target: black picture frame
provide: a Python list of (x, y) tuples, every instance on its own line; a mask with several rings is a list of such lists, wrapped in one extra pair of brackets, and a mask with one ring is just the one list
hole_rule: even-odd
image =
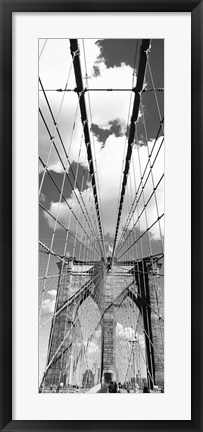
[[(202, 259), (202, 231), (201, 226), (202, 210), (202, 173), (203, 169), (202, 148), (202, 133), (203, 69), (202, 65), (203, 55), (203, 1), (195, 0), (143, 0), (92, 1), (42, 0), (25, 1), (13, 0), (1, 0), (1, 58), (2, 62), (1, 75), (1, 106), (2, 110), (1, 119), (1, 143), (0, 147), (1, 179), (1, 266), (0, 272), (1, 278), (0, 302), (1, 308), (1, 364), (1, 399), (0, 403), (1, 421), (0, 425), (2, 431), (55, 431), (62, 430), (73, 431), (92, 430), (100, 432), (114, 430), (130, 430), (191, 431), (199, 431), (203, 430), (202, 412), (201, 408), (202, 398), (202, 336), (203, 332), (202, 323), (202, 297), (201, 293), (202, 277), (201, 263)], [(12, 198), (12, 80), (12, 12), (84, 12), (190, 12), (192, 21), (192, 161), (192, 298), (192, 420), (156, 421), (106, 421), (77, 421), (24, 421), (18, 421), (12, 420)], [(178, 392), (181, 399), (181, 387), (174, 390)]]

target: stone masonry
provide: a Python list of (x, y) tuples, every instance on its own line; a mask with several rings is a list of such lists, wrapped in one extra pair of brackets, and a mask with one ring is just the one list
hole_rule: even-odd
[(151, 259), (146, 259), (136, 264), (134, 271), (140, 297), (140, 302), (139, 306), (143, 318), (146, 349), (148, 368), (149, 373), (148, 376), (148, 383), (151, 388), (153, 388), (153, 384), (163, 386), (164, 382), (164, 335), (163, 312), (163, 308), (161, 287), (158, 285), (156, 275), (155, 277), (156, 263), (151, 264)]
[[(114, 309), (115, 305), (119, 303), (128, 295), (138, 306), (142, 314), (145, 332), (146, 354), (149, 373), (148, 382), (152, 389), (153, 383), (157, 385), (163, 385), (164, 377), (164, 358), (163, 337), (164, 333), (162, 295), (161, 290), (152, 272), (148, 271), (149, 262), (145, 260), (136, 263), (134, 267), (130, 266), (125, 268), (117, 266), (113, 266), (111, 270), (107, 270), (106, 267), (102, 261), (95, 263), (91, 266), (84, 266), (80, 273), (74, 271), (74, 267), (73, 263), (70, 259), (67, 264), (63, 267), (63, 273), (59, 278), (55, 312), (59, 311), (66, 301), (76, 293), (75, 301), (67, 306), (57, 315), (53, 321), (50, 336), (49, 347), (48, 364), (52, 361), (51, 365), (46, 374), (44, 381), (45, 385), (58, 384), (63, 381), (65, 386), (70, 366), (70, 355), (72, 342), (70, 329), (73, 325), (79, 306), (89, 294), (97, 304), (100, 310), (102, 318), (102, 347), (101, 370), (101, 380), (103, 384), (107, 383), (117, 377), (115, 353), (115, 334)], [(62, 267), (61, 261), (58, 265), (60, 275)], [(62, 344), (65, 334), (67, 336)], [(80, 295), (80, 290), (84, 293)], [(135, 294), (138, 290), (139, 295)]]
[[(49, 343), (49, 347), (48, 364), (54, 359), (45, 377), (45, 385), (58, 384), (66, 379), (67, 372), (66, 368), (68, 363), (68, 358), (71, 345), (71, 332), (70, 330), (74, 322), (75, 315), (78, 304), (78, 300), (65, 307), (54, 319), (53, 319)], [(73, 272), (73, 264), (71, 260), (62, 267), (62, 262), (58, 262), (59, 272), (60, 275), (62, 269), (62, 274), (59, 278), (56, 301), (55, 312), (59, 311), (66, 301), (84, 285), (90, 281), (91, 276), (91, 272), (83, 273), (78, 276), (78, 274)], [(62, 342), (66, 334), (67, 336), (62, 345)]]

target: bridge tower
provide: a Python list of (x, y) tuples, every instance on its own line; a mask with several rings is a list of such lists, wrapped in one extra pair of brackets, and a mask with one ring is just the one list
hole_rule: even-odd
[[(140, 310), (143, 321), (145, 340), (149, 387), (152, 389), (154, 384), (163, 386), (164, 378), (164, 358), (163, 337), (164, 329), (162, 317), (163, 313), (162, 296), (161, 289), (157, 283), (154, 272), (157, 264), (152, 263), (151, 257), (137, 262), (130, 266), (128, 272), (123, 273), (118, 265), (111, 269), (105, 265), (103, 261), (93, 263), (92, 266), (85, 265), (78, 277), (78, 272), (74, 272), (74, 267), (73, 260), (68, 259), (64, 266), (60, 261), (58, 264), (60, 275), (63, 266), (63, 273), (59, 278), (55, 311), (56, 314), (53, 320), (50, 336), (48, 360), (47, 365), (54, 358), (45, 375), (45, 385), (57, 385), (62, 381), (66, 386), (68, 376), (70, 376), (71, 363), (70, 356), (72, 341), (71, 329), (73, 328), (79, 307), (88, 296), (91, 296), (99, 308), (101, 315), (101, 325), (102, 329), (101, 336), (102, 340), (101, 361), (101, 383), (105, 385), (111, 381), (116, 379), (116, 351), (114, 311), (115, 291), (121, 290), (120, 300), (128, 296), (134, 301)], [(72, 299), (70, 293), (70, 287), (72, 292), (76, 292)], [(129, 286), (134, 287), (129, 290)], [(137, 296), (133, 293), (137, 291)], [(67, 336), (64, 341), (65, 334)]]

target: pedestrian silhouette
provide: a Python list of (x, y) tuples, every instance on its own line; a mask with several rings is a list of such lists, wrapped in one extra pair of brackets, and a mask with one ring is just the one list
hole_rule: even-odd
[(149, 393), (149, 390), (147, 386), (144, 386), (143, 391), (143, 393)]
[(117, 393), (117, 383), (114, 381), (115, 382), (111, 381), (109, 387), (109, 393)]

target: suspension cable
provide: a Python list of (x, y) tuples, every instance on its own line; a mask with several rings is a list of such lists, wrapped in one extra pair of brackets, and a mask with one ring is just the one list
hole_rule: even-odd
[(98, 198), (96, 183), (95, 178), (95, 172), (91, 147), (90, 137), (88, 123), (84, 93), (82, 78), (80, 60), (80, 54), (77, 39), (70, 39), (70, 44), (71, 54), (73, 58), (73, 63), (74, 69), (77, 88), (77, 93), (79, 98), (79, 102), (81, 114), (81, 119), (84, 131), (85, 142), (86, 146), (89, 166), (91, 177), (93, 192), (94, 197), (97, 216), (101, 240), (103, 247), (104, 251), (104, 246), (103, 233), (100, 212)]
[(114, 242), (112, 256), (112, 260), (114, 256), (117, 239), (118, 232), (123, 204), (123, 203), (129, 170), (133, 144), (134, 140), (135, 130), (135, 124), (137, 120), (139, 111), (140, 99), (140, 92), (142, 91), (145, 73), (146, 64), (147, 58), (147, 52), (149, 48), (150, 44), (150, 39), (143, 39), (142, 44), (140, 48), (140, 57), (137, 77), (137, 81), (135, 89), (135, 93), (133, 109), (131, 119), (129, 135), (128, 141), (128, 145), (125, 163), (121, 193), (117, 219), (116, 229), (114, 238)]

